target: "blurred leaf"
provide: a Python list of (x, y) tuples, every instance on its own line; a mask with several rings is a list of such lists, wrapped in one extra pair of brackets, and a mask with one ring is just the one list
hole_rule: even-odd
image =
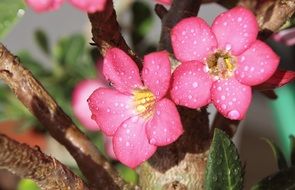
[(22, 51), (17, 54), (17, 55), (21, 61), (24, 66), (30, 70), (33, 74), (33, 75), (38, 77), (39, 79), (38, 75), (39, 76), (45, 77), (44, 76), (49, 74), (49, 73), (44, 67), (42, 64), (32, 57), (30, 53), (26, 51)]
[(218, 129), (215, 129), (213, 138), (209, 153), (208, 161), (206, 170), (205, 183), (205, 190), (214, 190), (216, 189), (221, 190), (238, 190), (242, 189), (243, 185), (243, 171), (239, 157), (238, 152), (234, 144), (224, 132)]
[(36, 184), (36, 183), (31, 180), (27, 179), (21, 179), (18, 185), (17, 190), (40, 190), (40, 189)]
[(21, 17), (24, 12), (24, 10), (23, 10), (25, 6), (23, 0), (1, 0), (0, 3), (0, 38), (2, 39), (6, 32), (10, 31), (9, 30), (12, 26), (17, 20), (17, 19)]
[(131, 36), (132, 36), (132, 41), (135, 46), (144, 38), (149, 31), (153, 22), (152, 13), (149, 6), (146, 3), (142, 2), (135, 1), (132, 6), (133, 22), (132, 21), (133, 24)]
[(294, 166), (295, 166), (295, 137), (292, 135), (290, 135), (291, 147), (291, 165)]
[(37, 44), (44, 53), (48, 55), (50, 54), (50, 49), (48, 39), (46, 34), (43, 30), (39, 29), (40, 30), (36, 30), (34, 34), (35, 40)]
[(274, 174), (263, 179), (257, 184), (250, 189), (255, 190), (288, 190), (295, 189), (295, 167), (290, 167), (290, 168), (282, 170)]
[(59, 64), (74, 65), (78, 63), (80, 60), (82, 54), (85, 53), (85, 47), (86, 43), (85, 40), (82, 35), (76, 34), (78, 35), (73, 35), (67, 38), (64, 38), (59, 41), (56, 48), (55, 49), (55, 54), (57, 58)]
[(278, 168), (281, 170), (289, 167), (288, 166), (288, 165), (286, 160), (282, 152), (279, 148), (278, 146), (268, 139), (264, 138), (261, 138), (267, 143), (268, 143), (272, 150), (274, 155), (277, 162)]
[(116, 169), (117, 169), (120, 175), (126, 182), (134, 184), (137, 184), (138, 176), (135, 171), (121, 164), (117, 164), (119, 165), (116, 165)]

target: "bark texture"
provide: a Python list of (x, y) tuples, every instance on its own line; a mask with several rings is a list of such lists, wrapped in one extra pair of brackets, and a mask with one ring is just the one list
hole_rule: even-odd
[(0, 168), (4, 168), (17, 175), (23, 178), (28, 178), (34, 180), (42, 190), (50, 190), (54, 189), (67, 190), (87, 190), (89, 189), (84, 183), (81, 179), (74, 174), (66, 167), (58, 161), (51, 157), (44, 154), (40, 151), (37, 146), (34, 150), (27, 145), (19, 143), (5, 136), (0, 134)]

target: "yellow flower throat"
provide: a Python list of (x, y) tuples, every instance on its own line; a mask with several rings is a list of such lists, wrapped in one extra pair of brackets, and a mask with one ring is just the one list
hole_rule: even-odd
[(134, 99), (134, 105), (138, 114), (143, 117), (145, 118), (149, 118), (152, 114), (153, 115), (155, 103), (156, 103), (156, 98), (152, 92), (150, 90), (146, 89), (137, 89), (133, 91)]

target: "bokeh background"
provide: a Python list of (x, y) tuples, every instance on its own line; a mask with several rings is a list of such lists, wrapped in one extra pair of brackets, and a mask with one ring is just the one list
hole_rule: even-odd
[[(240, 125), (234, 139), (234, 141), (239, 150), (241, 158), (246, 167), (245, 189), (249, 189), (254, 184), (264, 177), (276, 171), (277, 169), (275, 160), (271, 148), (262, 138), (267, 138), (278, 144), (283, 150), (285, 154), (288, 154), (288, 135), (291, 131), (295, 135), (295, 114), (294, 110), (295, 106), (295, 90), (294, 83), (278, 90), (279, 95), (284, 95), (292, 101), (287, 104), (282, 96), (277, 100), (271, 100), (256, 91), (254, 94), (254, 98), (246, 118)], [(90, 25), (86, 14), (66, 4), (62, 8), (54, 12), (39, 14), (27, 9), (23, 17), (9, 33), (4, 38), (3, 43), (14, 53), (24, 50), (28, 51), (46, 67), (52, 67), (51, 59), (43, 53), (34, 41), (34, 33), (37, 29), (41, 29), (46, 32), (51, 46), (57, 43), (59, 39), (78, 33), (86, 36), (86, 41), (91, 43)], [(49, 137), (44, 138), (37, 135), (30, 138), (31, 144), (39, 144), (49, 154), (55, 157), (64, 163), (71, 165), (75, 165), (74, 161), (67, 155), (62, 146)], [(132, 0), (122, 2), (117, 1), (116, 5), (123, 30), (127, 40), (131, 42), (131, 37), (128, 35), (132, 29), (130, 23), (133, 18), (127, 3), (132, 3)], [(288, 47), (282, 44), (276, 43), (270, 40), (269, 42), (280, 55), (282, 59), (282, 63), (284, 68), (295, 70), (294, 51), (294, 47)], [(216, 4), (206, 4), (201, 6), (199, 15), (211, 24), (216, 15), (224, 11), (225, 9)], [(151, 42), (155, 44), (158, 42), (160, 33), (160, 21), (154, 13), (152, 20), (151, 30), (147, 33), (146, 42)], [(5, 122), (0, 125), (0, 132), (8, 133), (17, 123)], [(152, 11), (155, 2), (149, 0), (141, 1), (149, 6)], [(209, 110), (211, 121), (215, 112), (214, 108), (210, 106)], [(21, 141), (27, 141), (26, 137), (18, 137)], [(90, 47), (89, 43), (86, 44)]]

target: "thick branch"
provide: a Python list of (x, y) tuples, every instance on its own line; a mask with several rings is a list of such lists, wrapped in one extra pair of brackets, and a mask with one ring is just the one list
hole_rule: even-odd
[(88, 15), (90, 21), (92, 26), (92, 30), (93, 40), (97, 46), (101, 54), (104, 55), (109, 48), (113, 47), (117, 47), (123, 50), (130, 55), (137, 64), (139, 68), (142, 68), (142, 62), (140, 58), (129, 48), (121, 33), (121, 29), (117, 21), (116, 17), (116, 13), (113, 7), (113, 2), (112, 0), (108, 0), (105, 8), (104, 11), (91, 14)]
[(31, 149), (28, 145), (19, 143), (5, 136), (0, 134), (0, 168), (6, 169), (20, 177), (24, 178), (28, 178), (34, 180), (38, 184), (41, 189), (46, 190), (58, 189), (77, 190), (88, 190), (88, 188), (80, 178), (71, 172), (68, 168), (58, 161), (51, 157), (44, 154), (38, 149)]
[(20, 101), (32, 112), (55, 139), (67, 148), (76, 161), (79, 167), (92, 186), (107, 189), (117, 189), (124, 186), (124, 183), (122, 179), (118, 177), (117, 173), (105, 159), (105, 158), (100, 155), (98, 150), (95, 146), (75, 125), (72, 121), (57, 104), (54, 100), (36, 79), (32, 75), (29, 71), (22, 66), (17, 58), (10, 53), (1, 43), (0, 46), (0, 78), (4, 80), (5, 83), (9, 85)]

